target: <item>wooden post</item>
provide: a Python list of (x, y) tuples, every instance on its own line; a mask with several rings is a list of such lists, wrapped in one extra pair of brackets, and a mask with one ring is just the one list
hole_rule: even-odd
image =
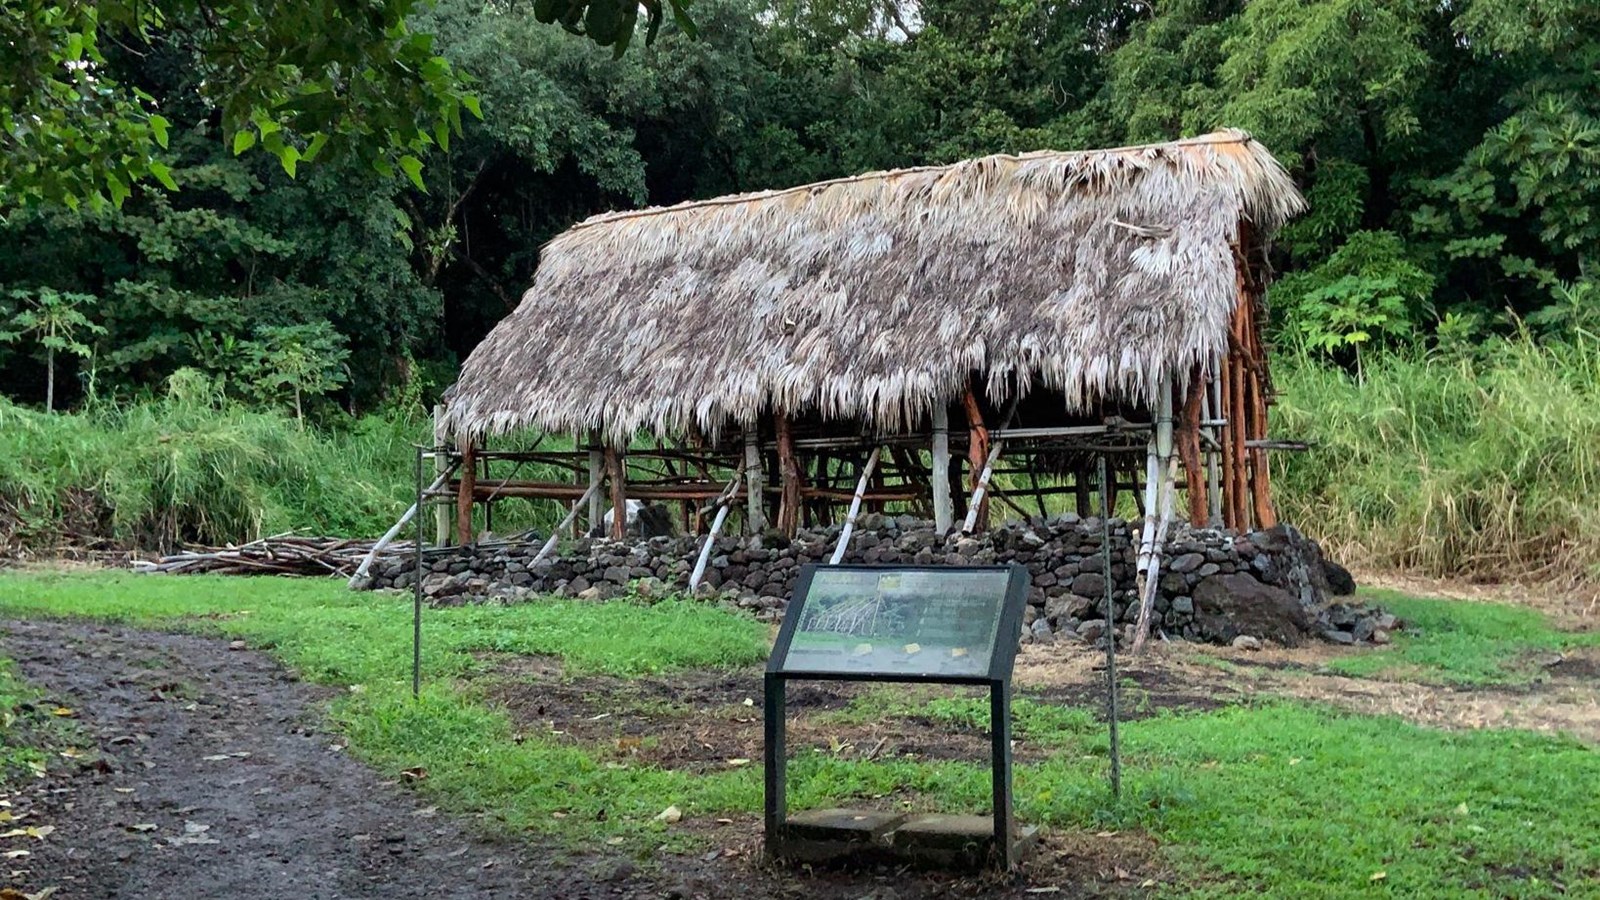
[(764, 477), (757, 438), (756, 425), (753, 423), (745, 429), (743, 445), (744, 476), (746, 488), (746, 531), (750, 534), (758, 534), (766, 528), (766, 520), (764, 504)]
[[(1136, 566), (1137, 596), (1143, 598), (1146, 594), (1147, 583), (1154, 575), (1156, 568), (1153, 561), (1159, 558), (1160, 548), (1156, 546), (1158, 509), (1162, 506), (1164, 484), (1160, 472), (1171, 464), (1173, 445), (1172, 377), (1165, 373), (1159, 381), (1155, 427), (1147, 446), (1146, 477), (1144, 500), (1144, 523)], [(1141, 619), (1146, 616), (1141, 608)]]
[(613, 540), (620, 540), (626, 536), (626, 478), (623, 453), (608, 445), (604, 450), (604, 460), (610, 483), (611, 504), (613, 517), (609, 535)]
[(949, 477), (950, 461), (948, 410), (940, 401), (932, 411), (931, 482), (932, 503), (937, 534), (947, 534), (953, 525), (953, 511)]
[[(1266, 382), (1263, 374), (1265, 355), (1261, 348), (1259, 328), (1254, 315), (1254, 302), (1246, 303), (1246, 351), (1251, 361), (1250, 382), (1251, 410), (1249, 435), (1251, 440), (1264, 440), (1267, 432)], [(1266, 450), (1258, 446), (1250, 449), (1251, 457), (1252, 494), (1256, 520), (1259, 528), (1269, 528), (1278, 524), (1270, 495), (1270, 476)]]
[(456, 506), (456, 533), (457, 545), (468, 545), (472, 539), (472, 509), (476, 478), (476, 455), (471, 441), (465, 441), (459, 446), (462, 456), (461, 467)]
[(590, 491), (588, 495), (588, 506), (587, 511), (589, 531), (593, 533), (601, 529), (603, 518), (603, 503), (602, 492), (599, 488), (605, 476), (605, 455), (599, 447), (600, 438), (597, 431), (589, 433), (588, 470)]
[(879, 456), (882, 452), (881, 448), (873, 451), (866, 460), (857, 484), (837, 545), (830, 559), (830, 565), (838, 565), (847, 551), (862, 501), (878, 462)]
[(984, 422), (976, 394), (969, 382), (963, 398), (963, 403), (969, 426), (968, 460), (969, 468), (969, 488), (972, 492), (975, 508), (969, 507), (963, 531), (988, 530), (988, 505), (979, 489), (990, 453), (989, 432)]
[[(446, 451), (446, 443), (441, 424), (445, 408), (441, 405), (434, 405), (433, 410), (434, 434), (433, 450), (434, 472), (436, 478), (449, 469), (450, 465)], [(434, 501), (435, 527), (435, 542), (438, 547), (448, 545), (450, 534), (450, 512), (445, 503)]]
[(1205, 524), (1208, 508), (1206, 492), (1206, 478), (1201, 456), (1201, 431), (1202, 411), (1206, 386), (1201, 367), (1197, 364), (1191, 372), (1182, 410), (1182, 424), (1178, 440), (1178, 449), (1182, 458), (1189, 509), (1188, 514), (1191, 525), (1199, 527)]
[[(1222, 428), (1208, 425), (1205, 431), (1212, 438), (1206, 449), (1206, 459), (1208, 482), (1209, 515), (1207, 524), (1212, 527), (1223, 526), (1222, 496), (1219, 461), (1221, 444)], [(1206, 378), (1207, 382), (1203, 414), (1204, 420), (1213, 421), (1222, 417), (1220, 397), (1221, 357), (1214, 359)]]
[(775, 417), (781, 491), (777, 527), (787, 537), (792, 538), (798, 530), (800, 519), (802, 499), (801, 473), (794, 446), (791, 425), (785, 413), (779, 411)]
[(1250, 530), (1249, 482), (1247, 477), (1246, 440), (1246, 381), (1248, 374), (1239, 349), (1230, 353), (1229, 366), (1229, 398), (1230, 404), (1228, 429), (1231, 439), (1230, 478), (1235, 488), (1233, 497), (1234, 519), (1232, 527), (1241, 532)]

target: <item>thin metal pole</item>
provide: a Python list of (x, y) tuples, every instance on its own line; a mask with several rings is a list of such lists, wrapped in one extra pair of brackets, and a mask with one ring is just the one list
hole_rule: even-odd
[[(420, 696), (421, 643), (423, 556), (423, 515), (416, 515), (414, 519), (416, 536), (414, 552), (415, 571), (413, 587), (413, 644), (412, 691), (414, 699)], [(416, 448), (415, 470), (417, 495), (416, 499), (417, 509), (421, 509), (424, 491), (423, 447), (419, 444)]]
[(1118, 725), (1118, 708), (1116, 662), (1116, 625), (1113, 592), (1110, 516), (1108, 500), (1109, 481), (1106, 457), (1102, 454), (1098, 457), (1100, 486), (1100, 514), (1102, 522), (1102, 569), (1103, 573), (1107, 647), (1107, 691), (1110, 757), (1110, 774), (1114, 800), (1120, 801), (1121, 770)]

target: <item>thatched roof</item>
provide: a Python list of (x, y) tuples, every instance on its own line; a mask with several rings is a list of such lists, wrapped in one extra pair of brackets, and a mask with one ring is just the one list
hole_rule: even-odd
[(755, 420), (764, 407), (860, 420), (886, 431), (898, 430), (962, 391), (971, 370), (988, 372), (987, 389), (998, 402), (1008, 379), (1060, 390), (1074, 412), (1105, 396), (1146, 402), (1164, 371), (1184, 372), (1226, 350), (1228, 321), (1239, 295), (1232, 247), (1244, 219), (1265, 239), (1304, 204), (1280, 163), (1244, 132), (1225, 131), (1190, 140), (1110, 150), (989, 156), (949, 165), (875, 173), (793, 188), (592, 217), (552, 240), (544, 249), (533, 286), (469, 357), (448, 397), (445, 427), (460, 437), (531, 427), (564, 434), (598, 428), (618, 443), (645, 429), (664, 435)]

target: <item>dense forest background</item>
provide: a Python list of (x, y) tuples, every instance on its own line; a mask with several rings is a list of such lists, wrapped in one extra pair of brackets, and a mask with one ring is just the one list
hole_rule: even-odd
[[(406, 478), (370, 475), (361, 497), (331, 477), (321, 507), (271, 489), (156, 526), (129, 510), (173, 505), (183, 461), (156, 458), (196, 404), (227, 419), (239, 446), (267, 443), (273, 417), (314, 433), (273, 437), (302, 461), (255, 459), (237, 467), (300, 466), (283, 477), (316, 480), (315, 454), (395, 469), (406, 441), (367, 420), (411, 423), (531, 280), (541, 243), (591, 213), (992, 153), (1166, 140), (1226, 125), (1248, 129), (1290, 167), (1311, 205), (1279, 238), (1271, 303), (1283, 429), (1316, 441), (1320, 450), (1282, 466), (1287, 511), (1352, 552), (1441, 572), (1560, 572), (1583, 580), (1600, 564), (1599, 363), (1600, 293), (1600, 4), (1567, 0), (696, 0), (693, 40), (669, 17), (655, 42), (618, 54), (536, 20), (536, 3), (444, 0), (413, 13), (409, 26), (465, 77), (482, 111), (423, 155), (413, 184), (351, 155), (295, 166), (225, 138), (225, 114), (196, 90), (205, 69), (193, 43), (155, 33), (137, 47), (103, 46), (107, 69), (150, 96), (166, 127), (162, 180), (137, 183), (120, 205), (12, 204), (0, 217), (0, 422), (13, 435), (0, 481), (16, 522), (31, 508), (61, 520), (77, 492), (94, 496), (85, 515), (144, 532), (214, 539), (269, 526), (364, 529), (392, 514)], [(368, 456), (296, 445), (356, 433), (375, 440)], [(91, 433), (132, 435), (95, 463)], [(51, 425), (27, 409), (78, 409), (78, 423)], [(138, 469), (141, 488), (111, 487), (117, 467)], [(198, 484), (248, 478), (190, 472)]]

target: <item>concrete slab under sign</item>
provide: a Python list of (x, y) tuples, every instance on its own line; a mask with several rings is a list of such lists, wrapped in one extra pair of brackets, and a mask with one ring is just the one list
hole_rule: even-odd
[[(993, 866), (998, 858), (993, 846), (993, 819), (986, 816), (932, 815), (910, 816), (898, 813), (837, 808), (799, 813), (787, 818), (782, 836), (768, 838), (767, 851), (774, 858), (801, 862), (878, 861), (916, 864), (939, 868), (978, 869)], [(1012, 860), (1019, 860), (1035, 843), (1037, 827), (1021, 827), (1013, 844)]]
[(769, 835), (768, 852), (775, 857), (807, 862), (820, 862), (887, 851), (886, 835), (907, 819), (906, 814), (878, 811), (834, 808), (797, 813), (786, 820), (783, 834), (775, 841)]
[[(910, 817), (886, 836), (893, 854), (921, 864), (957, 868), (975, 868), (987, 865), (995, 858), (994, 821), (990, 816), (929, 814)], [(1014, 831), (1012, 860), (1021, 860), (1034, 846), (1038, 832), (1038, 826), (1024, 826)]]

